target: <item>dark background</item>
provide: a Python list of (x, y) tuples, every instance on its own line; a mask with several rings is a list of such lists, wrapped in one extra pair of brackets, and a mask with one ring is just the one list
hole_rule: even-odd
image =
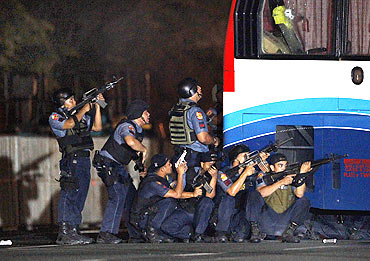
[(213, 85), (222, 83), (223, 46), (231, 0), (129, 0), (111, 1), (75, 0), (49, 1), (34, 0), (30, 1), (8, 0), (0, 2), (0, 132), (45, 134), (50, 132), (47, 127), (47, 118), (54, 109), (49, 99), (52, 92), (60, 87), (70, 87), (74, 89), (78, 98), (86, 91), (94, 87), (100, 87), (106, 82), (112, 80), (112, 75), (123, 76), (124, 80), (105, 96), (110, 106), (104, 110), (108, 122), (113, 125), (124, 113), (127, 102), (136, 98), (142, 98), (150, 104), (154, 130), (160, 122), (166, 124), (168, 111), (177, 100), (176, 85), (182, 78), (190, 76), (196, 78), (199, 82), (205, 95), (199, 104), (205, 109), (212, 105), (210, 92)]

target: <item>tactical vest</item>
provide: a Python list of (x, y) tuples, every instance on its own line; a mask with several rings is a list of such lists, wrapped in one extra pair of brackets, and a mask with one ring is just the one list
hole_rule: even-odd
[(92, 138), (90, 133), (92, 126), (92, 122), (89, 127), (86, 120), (84, 116), (80, 122), (75, 121), (75, 126), (71, 129), (67, 129), (65, 137), (57, 137), (57, 141), (59, 146), (59, 150), (64, 154), (68, 154), (83, 150), (93, 150), (94, 146)]
[(138, 133), (137, 130), (136, 125), (133, 121), (123, 120), (119, 122), (119, 123), (112, 134), (104, 145), (101, 150), (105, 150), (106, 151), (118, 162), (124, 165), (126, 165), (132, 160), (134, 160), (138, 158), (137, 151), (134, 150), (128, 145), (124, 142), (120, 144), (114, 140), (114, 134), (118, 126), (126, 122), (127, 122), (132, 125), (135, 129), (135, 137), (138, 141), (142, 142), (142, 141), (144, 137), (143, 133)]
[(264, 198), (265, 203), (270, 207), (277, 213), (282, 213), (286, 211), (295, 201), (295, 196), (293, 191), (292, 190), (292, 186), (288, 185), (286, 189), (282, 189), (280, 188), (278, 189), (270, 195)]
[(146, 212), (150, 212), (149, 208), (152, 207), (158, 202), (164, 198), (158, 195), (153, 196), (149, 198), (145, 198), (139, 195), (143, 188), (148, 184), (152, 182), (158, 182), (162, 184), (167, 187), (170, 187), (170, 185), (166, 179), (159, 176), (155, 173), (150, 173), (140, 182), (139, 187), (135, 195), (130, 214), (130, 219), (133, 223), (137, 223), (140, 219)]
[(180, 101), (171, 109), (169, 114), (170, 118), (169, 125), (170, 134), (170, 138), (171, 144), (176, 145), (189, 145), (193, 143), (197, 140), (194, 130), (189, 127), (187, 121), (187, 113), (189, 109), (198, 105), (194, 102), (187, 101), (183, 102)]

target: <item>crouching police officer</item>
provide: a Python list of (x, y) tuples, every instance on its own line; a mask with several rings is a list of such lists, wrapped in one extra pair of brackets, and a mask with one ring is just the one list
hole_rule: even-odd
[[(97, 104), (87, 104), (72, 116), (67, 113), (76, 105), (73, 91), (68, 88), (62, 88), (53, 93), (53, 101), (57, 108), (57, 111), (52, 113), (49, 118), (49, 123), (51, 128), (57, 139), (62, 156), (60, 163), (60, 169), (61, 173), (60, 182), (61, 190), (58, 205), (58, 222), (60, 227), (56, 243), (66, 245), (87, 244), (92, 243), (92, 239), (80, 234), (78, 227), (82, 220), (82, 212), (88, 192), (90, 180), (90, 170), (91, 166), (90, 157), (90, 151), (94, 147), (92, 139), (90, 135), (90, 131), (100, 131), (102, 127), (100, 106)], [(99, 93), (98, 100), (104, 100), (103, 96)]]
[[(296, 188), (291, 185), (295, 174), (286, 176), (282, 179), (270, 185), (266, 185), (263, 179), (264, 173), (260, 173), (256, 181), (256, 190), (250, 193), (246, 209), (246, 215), (248, 220), (251, 224), (251, 228), (252, 232), (250, 241), (254, 243), (260, 243), (262, 231), (269, 235), (280, 235), (282, 231), (282, 242), (299, 243), (299, 238), (294, 235), (296, 228), (304, 223), (308, 216), (310, 205), (310, 201), (304, 195), (307, 186), (304, 184)], [(274, 174), (285, 170), (288, 163), (287, 158), (284, 154), (276, 153), (270, 157), (270, 168)], [(300, 173), (306, 173), (311, 171), (311, 163), (308, 161), (301, 165)]]
[(201, 167), (197, 167), (189, 168), (186, 172), (186, 182), (184, 190), (179, 201), (180, 208), (176, 209), (172, 215), (166, 219), (162, 226), (163, 231), (175, 238), (182, 240), (186, 242), (191, 239), (194, 242), (205, 242), (204, 233), (206, 231), (214, 206), (213, 199), (216, 192), (217, 176), (218, 170), (214, 167), (217, 157), (217, 155), (211, 152), (202, 154), (201, 161)]
[(179, 102), (169, 111), (170, 121), (169, 125), (171, 142), (175, 147), (175, 153), (171, 163), (176, 162), (185, 148), (187, 152), (185, 159), (189, 167), (200, 166), (200, 161), (201, 153), (208, 152), (209, 150), (208, 145), (212, 145), (219, 146), (219, 137), (213, 137), (208, 133), (207, 120), (206, 114), (204, 112), (197, 104), (202, 97), (202, 90), (197, 81), (192, 78), (186, 78), (178, 84), (178, 93), (180, 97)]
[(184, 174), (187, 169), (186, 161), (177, 166), (178, 180), (175, 188), (171, 189), (167, 176), (172, 173), (172, 165), (166, 155), (162, 154), (155, 154), (151, 160), (151, 164), (148, 169), (148, 173), (139, 185), (138, 191), (135, 197), (131, 211), (130, 222), (136, 227), (143, 231), (143, 235), (149, 242), (154, 243), (172, 242), (174, 241), (163, 232), (162, 227), (163, 222), (174, 212), (178, 205), (176, 199), (180, 198), (183, 191), (183, 182)]
[[(218, 179), (218, 185), (221, 189), (222, 197), (221, 201), (218, 207), (218, 221), (216, 227), (216, 240), (223, 243), (228, 241), (227, 234), (231, 233), (233, 242), (243, 242), (248, 233), (246, 225), (244, 212), (250, 184), (248, 177), (252, 175), (255, 171), (254, 166), (248, 166), (244, 168), (239, 168), (236, 173), (232, 173), (230, 170), (242, 163), (248, 158), (248, 154), (250, 151), (249, 147), (243, 144), (241, 144), (233, 147), (229, 152), (229, 158), (231, 165), (220, 172)], [(264, 155), (266, 158), (268, 155)]]
[[(148, 106), (143, 100), (134, 100), (128, 105), (127, 114), (128, 119), (120, 122), (116, 127), (113, 133), (102, 148), (100, 152), (95, 154), (93, 164), (97, 169), (98, 174), (107, 188), (109, 198), (105, 210), (101, 227), (100, 232), (97, 238), (97, 243), (116, 244), (123, 241), (115, 235), (118, 234), (121, 218), (124, 210), (126, 198), (129, 188), (133, 186), (131, 177), (126, 168), (130, 161), (137, 159), (140, 152), (143, 155), (142, 164), (144, 163), (147, 153), (147, 148), (142, 144), (143, 136), (143, 125), (149, 123), (150, 114), (148, 111)], [(125, 218), (128, 224), (129, 213), (127, 213)]]

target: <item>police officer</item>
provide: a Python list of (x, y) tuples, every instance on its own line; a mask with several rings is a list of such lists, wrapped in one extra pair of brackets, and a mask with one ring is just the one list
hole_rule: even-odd
[(169, 125), (171, 142), (175, 147), (175, 152), (172, 163), (176, 162), (182, 153), (184, 149), (188, 150), (185, 159), (189, 167), (200, 166), (200, 161), (201, 153), (208, 152), (209, 150), (208, 145), (212, 145), (219, 146), (219, 137), (213, 137), (208, 133), (207, 120), (206, 115), (202, 109), (197, 104), (202, 97), (202, 90), (197, 81), (192, 78), (184, 78), (178, 85), (178, 93), (180, 97), (179, 102), (169, 111), (170, 121)]
[(195, 242), (205, 242), (204, 234), (207, 228), (214, 206), (213, 199), (216, 193), (217, 175), (218, 171), (214, 166), (217, 156), (211, 152), (202, 154), (201, 161), (201, 167), (197, 167), (189, 168), (186, 172), (186, 181), (184, 190), (179, 201), (180, 208), (176, 209), (172, 215), (166, 219), (162, 226), (163, 231), (175, 238), (182, 240), (186, 243), (190, 238)]
[(145, 236), (150, 243), (174, 242), (171, 238), (163, 232), (162, 227), (163, 222), (174, 212), (178, 205), (176, 199), (180, 198), (183, 191), (183, 180), (184, 174), (187, 169), (186, 161), (177, 166), (178, 180), (175, 188), (171, 188), (167, 177), (172, 173), (172, 165), (166, 155), (162, 154), (157, 154), (152, 157), (150, 165), (148, 169), (148, 173), (141, 182), (131, 210), (130, 222), (143, 231), (143, 236)]
[[(58, 223), (60, 227), (56, 243), (66, 245), (87, 244), (92, 243), (92, 239), (80, 234), (78, 227), (82, 220), (82, 212), (88, 192), (90, 180), (90, 170), (91, 166), (90, 157), (90, 151), (94, 147), (92, 139), (90, 135), (90, 131), (100, 131), (102, 127), (100, 106), (97, 104), (87, 104), (74, 114), (70, 116), (68, 112), (76, 105), (73, 91), (69, 88), (62, 88), (54, 92), (53, 97), (53, 101), (56, 106), (57, 110), (50, 115), (49, 122), (52, 131), (56, 136), (62, 156), (60, 163), (60, 169), (61, 173), (60, 182), (61, 190), (58, 205)], [(98, 100), (104, 100), (103, 96), (99, 93)]]
[[(256, 190), (250, 194), (246, 209), (246, 216), (251, 225), (252, 232), (250, 241), (254, 243), (258, 243), (262, 240), (261, 235), (264, 235), (261, 231), (265, 232), (269, 235), (279, 235), (283, 230), (282, 237), (282, 242), (297, 243), (301, 242), (294, 234), (295, 229), (307, 219), (310, 206), (310, 202), (304, 195), (306, 188), (305, 184), (295, 188), (291, 186), (295, 174), (286, 176), (282, 179), (270, 185), (266, 185), (263, 179), (264, 173), (260, 173), (256, 181)], [(273, 173), (278, 173), (284, 171), (288, 163), (286, 156), (280, 153), (276, 153), (270, 157), (270, 168)], [(306, 173), (311, 171), (311, 164), (309, 161), (302, 164), (300, 169), (300, 173)]]
[[(132, 191), (133, 186), (131, 177), (126, 168), (130, 161), (137, 159), (140, 153), (142, 153), (142, 165), (147, 158), (147, 149), (142, 143), (144, 136), (142, 126), (149, 123), (150, 115), (147, 103), (141, 100), (134, 100), (128, 105), (127, 114), (128, 119), (119, 122), (114, 131), (102, 148), (99, 154), (95, 155), (93, 163), (97, 169), (99, 175), (107, 188), (109, 198), (105, 210), (101, 227), (100, 232), (97, 238), (97, 243), (115, 244), (123, 241), (115, 235), (118, 233), (122, 215), (124, 210), (126, 198), (128, 190)], [(128, 221), (130, 213), (126, 212), (125, 218), (128, 229), (130, 225)]]
[(248, 166), (244, 168), (237, 169), (237, 173), (231, 173), (230, 169), (237, 166), (242, 163), (248, 158), (248, 154), (250, 151), (249, 147), (243, 144), (241, 144), (233, 147), (229, 152), (229, 159), (231, 163), (230, 167), (223, 169), (220, 173), (218, 179), (218, 185), (221, 189), (222, 196), (220, 204), (218, 207), (218, 221), (216, 227), (216, 240), (223, 243), (228, 241), (227, 234), (231, 232), (233, 241), (236, 242), (243, 242), (246, 234), (246, 229), (243, 218), (246, 200), (249, 184), (248, 176), (251, 176), (255, 171), (254, 166)]

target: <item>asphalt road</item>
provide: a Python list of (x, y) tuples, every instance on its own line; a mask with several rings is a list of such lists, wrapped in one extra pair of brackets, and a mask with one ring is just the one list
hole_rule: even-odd
[[(188, 243), (152, 244), (144, 243), (138, 244), (124, 243), (116, 245), (106, 245), (94, 244), (83, 246), (59, 246), (52, 243), (43, 242), (34, 237), (34, 241), (28, 241), (29, 245), (16, 243), (11, 246), (0, 246), (0, 253), (1, 260), (107, 260), (285, 260), (370, 260), (370, 241), (353, 241), (345, 240), (339, 241), (335, 244), (331, 243), (324, 244), (321, 240), (304, 240), (298, 244), (294, 244), (282, 243), (277, 240), (266, 240), (258, 244), (246, 243)], [(41, 244), (35, 245), (36, 241)]]

